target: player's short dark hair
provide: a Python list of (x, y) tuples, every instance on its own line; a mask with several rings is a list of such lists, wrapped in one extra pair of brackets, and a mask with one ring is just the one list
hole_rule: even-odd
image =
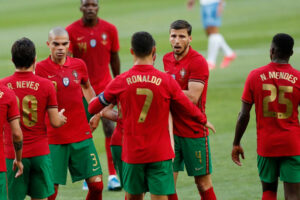
[[(81, 5), (83, 2), (83, 0), (80, 0)], [(99, 0), (97, 0), (96, 1), (99, 5)]]
[(173, 29), (178, 30), (183, 29), (187, 29), (188, 35), (190, 36), (192, 32), (192, 26), (185, 20), (178, 20), (174, 21), (173, 24), (172, 22), (170, 26), (170, 30)]
[(293, 52), (294, 40), (290, 35), (283, 33), (277, 33), (273, 38), (272, 42), (274, 46), (275, 50), (275, 52), (278, 58), (287, 58), (291, 56)]
[(12, 56), (12, 60), (16, 68), (24, 68), (22, 67), (28, 68), (34, 63), (36, 55), (35, 45), (34, 44), (30, 39), (24, 37), (14, 42), (16, 43), (14, 43), (12, 46), (11, 51)]
[(142, 32), (138, 32), (134, 33), (131, 39), (131, 46), (136, 56), (140, 57), (144, 57), (149, 55), (152, 51), (152, 49), (155, 45), (155, 41), (152, 36), (152, 35), (147, 32), (141, 31)]

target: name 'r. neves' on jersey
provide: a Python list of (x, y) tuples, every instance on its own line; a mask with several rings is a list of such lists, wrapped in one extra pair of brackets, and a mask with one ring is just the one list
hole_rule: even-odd
[[(39, 83), (35, 83), (34, 81), (16, 81), (16, 86), (14, 87), (19, 88), (27, 88), (37, 91), (39, 87)], [(13, 83), (7, 83), (7, 87), (11, 89), (15, 89), (12, 84)]]

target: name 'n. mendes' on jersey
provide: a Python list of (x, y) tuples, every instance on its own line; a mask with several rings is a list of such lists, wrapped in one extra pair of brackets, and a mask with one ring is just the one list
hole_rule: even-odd
[(293, 156), (300, 155), (300, 128), (298, 116), (298, 107), (300, 103), (300, 72), (295, 69), (289, 64), (280, 64), (271, 62), (267, 65), (251, 71), (246, 81), (242, 98), (245, 103), (255, 104), (257, 123), (257, 151), (260, 156), (269, 157), (276, 156)]
[(106, 105), (110, 103), (116, 104), (117, 98), (120, 102), (122, 113), (124, 133), (123, 140), (122, 160), (128, 163), (141, 163), (156, 162), (170, 159), (174, 157), (174, 153), (171, 147), (168, 125), (169, 111), (180, 113), (184, 116), (190, 117), (202, 124), (206, 124), (206, 117), (196, 106), (191, 103), (181, 90), (179, 86), (171, 76), (156, 69), (151, 65), (135, 65), (128, 71), (118, 76), (106, 87), (105, 91), (92, 101), (89, 106), (89, 113), (97, 113)]

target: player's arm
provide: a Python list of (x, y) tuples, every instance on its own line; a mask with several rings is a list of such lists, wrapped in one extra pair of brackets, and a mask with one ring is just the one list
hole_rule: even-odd
[(89, 81), (89, 80), (81, 84), (83, 94), (87, 102), (89, 103), (96, 95)]
[(204, 88), (204, 84), (200, 82), (196, 82), (190, 81), (188, 84), (188, 90), (183, 90), (184, 94), (191, 100), (193, 104), (197, 104), (198, 103)]
[(173, 127), (173, 120), (171, 112), (169, 112), (169, 122), (168, 120), (169, 126), (169, 132), (171, 143), (171, 144), (173, 151), (175, 151), (174, 146), (174, 142)]
[(118, 52), (111, 52), (110, 57), (111, 55), (111, 58), (110, 63), (113, 75), (115, 77), (120, 74), (120, 60)]
[(16, 178), (23, 174), (23, 165), (21, 159), (22, 161), (22, 154), (23, 140), (23, 136), (22, 131), (20, 127), (20, 122), (19, 118), (15, 119), (14, 119), (9, 122), (13, 138), (13, 143), (15, 151), (16, 157), (15, 155), (15, 159), (13, 162), (13, 169), (14, 171), (17, 167), (18, 169), (18, 171), (15, 176)]
[(117, 121), (118, 119), (118, 110), (117, 112), (114, 108), (113, 110), (114, 106), (115, 105), (111, 104), (110, 105), (106, 107), (99, 113), (100, 117), (104, 117), (105, 118), (113, 121)]
[(104, 92), (103, 92), (101, 93), (97, 96), (98, 97), (93, 98), (89, 104), (88, 109), (89, 113), (93, 114), (97, 114), (98, 113), (105, 107), (111, 104), (106, 100), (104, 96)]
[(241, 164), (239, 156), (241, 155), (241, 156), (244, 160), (244, 153), (243, 149), (240, 144), (241, 139), (247, 127), (250, 117), (250, 113), (252, 106), (252, 104), (247, 103), (243, 101), (242, 103), (242, 107), (237, 120), (235, 132), (235, 137), (233, 142), (232, 157), (233, 162), (240, 166), (241, 166)]
[(48, 110), (47, 110), (51, 126), (55, 128), (58, 128), (65, 124), (67, 121), (67, 119), (63, 114), (65, 110), (66, 109), (63, 109), (59, 112), (58, 113), (58, 108), (48, 108)]

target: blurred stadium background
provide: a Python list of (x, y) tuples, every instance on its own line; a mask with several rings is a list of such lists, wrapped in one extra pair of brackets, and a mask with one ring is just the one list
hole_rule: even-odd
[[(235, 166), (231, 160), (231, 151), (236, 119), (241, 105), (240, 98), (247, 74), (253, 69), (269, 63), (269, 48), (272, 36), (279, 32), (284, 32), (293, 36), (295, 40), (294, 54), (289, 62), (300, 71), (300, 31), (299, 27), (300, 11), (300, 2), (296, 0), (227, 0), (221, 30), (224, 36), (236, 52), (238, 57), (229, 68), (211, 71), (208, 90), (207, 105), (207, 115), (209, 119), (216, 127), (218, 133), (210, 136), (213, 164), (213, 182), (217, 197), (221, 200), (261, 199), (261, 190), (256, 165), (256, 134), (254, 112), (253, 110), (251, 120), (242, 142), (245, 152), (245, 159), (242, 167)], [(131, 35), (136, 31), (148, 31), (153, 35), (157, 43), (158, 55), (155, 66), (162, 70), (162, 56), (171, 50), (168, 39), (168, 31), (170, 23), (177, 19), (185, 19), (191, 23), (193, 27), (192, 38), (193, 36), (192, 47), (205, 55), (207, 44), (207, 40), (200, 21), (199, 5), (189, 12), (186, 8), (186, 0), (100, 0), (99, 16), (117, 26), (119, 32), (120, 44), (121, 71), (124, 72), (132, 66), (132, 58), (129, 52)], [(65, 26), (81, 17), (79, 9), (80, 0), (16, 0), (12, 1), (6, 0), (0, 0), (0, 79), (14, 72), (14, 68), (11, 62), (10, 49), (15, 40), (25, 36), (33, 40), (37, 48), (38, 60), (44, 59), (50, 54), (46, 44), (48, 31), (55, 26)], [(107, 192), (107, 171), (106, 156), (104, 152), (104, 138), (101, 125), (94, 133), (94, 137), (104, 173), (104, 181), (105, 187), (102, 198), (108, 200), (124, 199), (124, 192)], [(188, 177), (185, 172), (180, 173), (177, 188), (179, 199), (188, 200), (200, 199), (192, 178)], [(86, 191), (81, 191), (82, 181), (72, 184), (69, 178), (67, 186), (60, 186), (58, 200), (75, 200), (85, 199)], [(283, 199), (282, 183), (279, 187), (278, 199)], [(150, 199), (149, 194), (144, 199)]]

